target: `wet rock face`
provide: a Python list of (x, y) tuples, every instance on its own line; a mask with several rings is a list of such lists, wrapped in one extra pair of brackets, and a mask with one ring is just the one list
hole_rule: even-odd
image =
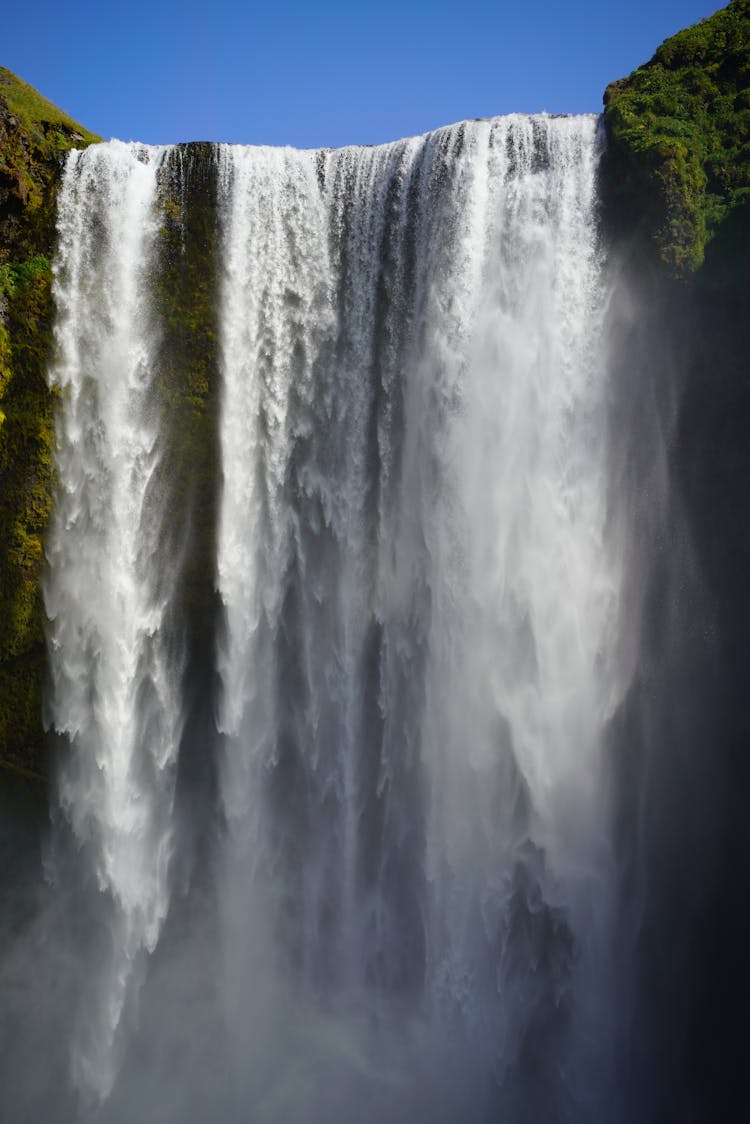
[[(633, 729), (655, 729), (651, 775), (632, 757), (618, 783), (626, 822), (635, 805), (635, 792), (650, 810), (641, 827), (628, 826), (630, 842), (643, 830), (642, 853), (649, 856), (637, 965), (636, 1008), (646, 1033), (633, 1053), (634, 1085), (644, 1090), (643, 1120), (739, 1118), (746, 1064), (740, 1053), (749, 991), (745, 963), (748, 938), (742, 887), (747, 884), (750, 841), (746, 807), (750, 778), (746, 692), (748, 664), (750, 529), (745, 513), (750, 477), (747, 436), (750, 414), (748, 299), (750, 288), (750, 2), (734, 0), (726, 9), (667, 40), (645, 66), (606, 89), (607, 151), (601, 167), (600, 189), (613, 262), (626, 280), (618, 314), (626, 326), (615, 345), (618, 386), (637, 389), (630, 400), (655, 422), (637, 456), (664, 459), (661, 566), (648, 597), (641, 667), (652, 666), (652, 712), (646, 719), (644, 699), (629, 702), (627, 740), (630, 754), (648, 740)], [(633, 502), (633, 534), (642, 538), (658, 504), (646, 489)], [(633, 464), (636, 427), (631, 425), (623, 463)], [(684, 526), (686, 567), (674, 526)], [(668, 629), (678, 640), (669, 654)]]

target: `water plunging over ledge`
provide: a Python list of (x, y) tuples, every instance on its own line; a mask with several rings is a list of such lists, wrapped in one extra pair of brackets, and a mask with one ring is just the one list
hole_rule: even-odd
[[(164, 374), (188, 363), (175, 343), (193, 322), (176, 319), (164, 281), (190, 239), (191, 146), (159, 149), (113, 142), (69, 155), (61, 188), (55, 278), (58, 354), (49, 379), (60, 391), (57, 501), (48, 547), (49, 721), (64, 738), (56, 797), (60, 886), (75, 884), (88, 940), (69, 1033), (74, 1084), (95, 1120), (126, 1120), (142, 1085), (165, 1121), (212, 1117), (270, 1121), (485, 1120), (505, 1108), (511, 1120), (600, 1119), (613, 1085), (612, 858), (602, 736), (620, 696), (614, 653), (622, 577), (607, 538), (605, 293), (595, 194), (600, 138), (597, 118), (509, 117), (461, 124), (387, 146), (329, 151), (206, 146), (200, 158), (216, 226), (215, 242), (184, 267), (213, 327), (189, 337), (212, 348), (219, 380), (190, 401), (215, 403), (218, 476), (214, 509), (198, 510), (188, 455), (177, 486), (171, 469), (179, 435)], [(207, 876), (198, 895), (181, 870), (180, 765), (195, 706), (188, 669), (198, 647), (208, 665), (204, 730), (191, 752), (215, 763)], [(218, 628), (200, 637), (187, 627), (190, 558), (198, 540), (215, 546), (210, 574), (221, 608)], [(177, 1093), (147, 1043), (169, 1037), (180, 1064)], [(186, 896), (200, 899), (200, 925), (175, 924)]]

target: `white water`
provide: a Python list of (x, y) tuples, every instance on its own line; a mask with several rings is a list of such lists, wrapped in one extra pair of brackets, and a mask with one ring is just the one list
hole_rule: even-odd
[[(216, 724), (224, 830), (213, 859), (221, 925), (209, 956), (223, 980), (216, 1002), (228, 1040), (228, 1070), (210, 1111), (282, 1124), (333, 1120), (482, 1119), (503, 1109), (510, 1120), (554, 1118), (603, 1119), (612, 1087), (612, 878), (601, 738), (617, 698), (612, 653), (621, 578), (606, 546), (604, 417), (607, 389), (601, 336), (606, 284), (597, 239), (595, 181), (599, 144), (596, 118), (513, 117), (459, 125), (384, 147), (320, 152), (220, 146), (216, 151), (220, 228), (221, 495), (216, 566), (224, 623), (216, 659), (221, 687)], [(160, 420), (152, 405), (159, 320), (149, 280), (158, 252), (158, 173), (164, 152), (113, 143), (70, 157), (61, 194), (56, 282), (59, 356), (51, 382), (61, 388), (59, 494), (49, 546), (51, 721), (73, 744), (63, 755), (58, 804), (78, 849), (73, 868), (98, 886), (106, 940), (87, 965), (72, 1046), (79, 1086), (105, 1099), (117, 1078), (126, 1018), (169, 909), (175, 761), (181, 728), (181, 654), (168, 637), (177, 566), (159, 550), (165, 498), (158, 486)], [(206, 961), (197, 958), (184, 974), (202, 978)]]
[(60, 391), (57, 464), (59, 484), (47, 550), (50, 573), (46, 588), (52, 679), (48, 708), (50, 724), (71, 741), (59, 771), (58, 806), (73, 835), (82, 878), (93, 878), (106, 906), (106, 935), (98, 956), (87, 964), (81, 1018), (71, 1033), (77, 1084), (100, 1098), (109, 1094), (115, 1075), (118, 1030), (136, 981), (139, 957), (155, 948), (167, 910), (174, 769), (180, 729), (180, 656), (164, 639), (170, 586), (159, 571), (171, 561), (159, 555), (162, 498), (155, 487), (159, 457), (159, 420), (152, 397), (157, 326), (147, 292), (157, 227), (154, 209), (157, 171), (163, 152), (115, 143), (69, 157), (59, 198), (59, 248), (55, 266), (57, 360), (50, 373), (50, 385)]
[[(219, 587), (228, 620), (222, 659), (223, 792), (228, 824), (224, 886), (228, 979), (245, 1081), (280, 1082), (261, 1045), (274, 1023), (288, 1057), (305, 1049), (290, 1043), (289, 1027), (322, 1012), (339, 1027), (314, 1064), (340, 1081), (349, 1064), (335, 1054), (358, 1036), (351, 1020), (360, 1009), (379, 1011), (387, 1026), (361, 1044), (372, 1056), (408, 1015), (420, 1024), (418, 1055), (435, 1050), (454, 1078), (470, 1065), (504, 1080), (531, 1037), (565, 1010), (565, 1028), (554, 1048), (571, 1084), (584, 1053), (590, 1084), (607, 1083), (608, 929), (610, 920), (607, 810), (600, 777), (602, 732), (616, 699), (610, 657), (619, 579), (605, 546), (603, 311), (604, 285), (595, 224), (596, 119), (509, 118), (466, 124), (381, 148), (323, 153), (227, 147), (220, 152), (225, 271), (221, 303), (224, 392), (221, 435), (224, 484), (218, 552)], [(271, 1112), (269, 1119), (306, 1119), (311, 1089), (304, 1084)], [(247, 1021), (254, 1002), (264, 1014)]]

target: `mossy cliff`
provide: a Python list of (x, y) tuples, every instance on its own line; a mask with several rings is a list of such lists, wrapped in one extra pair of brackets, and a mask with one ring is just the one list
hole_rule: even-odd
[(43, 617), (40, 584), (43, 550), (42, 540), (51, 505), (53, 429), (53, 401), (44, 376), (51, 346), (52, 310), (50, 261), (54, 243), (55, 199), (65, 151), (99, 140), (8, 71), (0, 67), (0, 768), (35, 777), (44, 771), (40, 696), (44, 662)]
[(602, 201), (614, 281), (608, 337), (613, 357), (614, 418), (611, 468), (621, 510), (627, 510), (628, 571), (640, 585), (643, 603), (636, 676), (617, 721), (622, 734), (614, 748), (624, 899), (640, 903), (632, 1001), (636, 1028), (624, 1063), (635, 1103), (628, 1118), (657, 1122), (745, 1119), (747, 1106), (745, 1042), (750, 989), (746, 965), (750, 933), (745, 902), (750, 852), (750, 710), (747, 705), (750, 639), (750, 216), (750, 0), (734, 0), (728, 7), (664, 42), (651, 60), (605, 93), (607, 146), (601, 169)]
[(649, 62), (607, 88), (604, 98), (607, 146), (600, 173), (605, 224), (616, 261), (623, 265), (637, 293), (648, 294), (645, 315), (661, 327), (663, 348), (669, 347), (681, 373), (679, 426), (682, 437), (693, 444), (691, 456), (681, 462), (682, 482), (709, 580), (722, 598), (730, 587), (740, 599), (724, 609), (737, 622), (746, 608), (744, 575), (750, 570), (750, 524), (745, 489), (750, 483), (750, 377), (747, 363), (750, 347), (750, 0), (732, 0), (728, 7), (665, 41)]
[[(52, 345), (51, 258), (55, 235), (56, 196), (66, 151), (98, 140), (4, 69), (0, 74), (0, 520), (0, 767), (7, 774), (44, 779), (45, 759), (41, 696), (45, 665), (44, 622), (40, 582), (44, 558), (43, 540), (52, 504), (55, 397), (47, 385), (46, 372)], [(173, 150), (158, 174), (159, 247), (149, 285), (161, 328), (159, 337), (157, 405), (163, 415), (164, 450), (161, 489), (169, 498), (163, 548), (168, 556), (181, 562), (178, 603), (172, 628), (187, 643), (189, 696), (210, 697), (209, 668), (215, 615), (213, 531), (217, 506), (217, 247), (218, 243), (217, 166), (212, 144), (188, 144)]]
[(160, 467), (162, 493), (169, 497), (163, 536), (164, 557), (180, 561), (175, 623), (183, 639), (187, 655), (183, 691), (185, 724), (179, 754), (178, 799), (194, 827), (211, 813), (204, 796), (214, 783), (212, 755), (205, 751), (213, 736), (215, 653), (218, 609), (215, 536), (219, 478), (218, 423), (219, 385), (218, 311), (219, 261), (218, 168), (213, 144), (193, 142), (173, 149), (161, 171), (159, 188), (160, 230), (152, 288), (162, 327), (157, 363), (159, 374), (158, 399), (165, 445)]
[(604, 98), (608, 143), (604, 177), (617, 234), (640, 234), (643, 244), (673, 278), (687, 278), (699, 272), (705, 283), (716, 284), (750, 279), (750, 0), (733, 0), (728, 7), (665, 41), (649, 62), (607, 88)]
[(217, 166), (213, 144), (192, 142), (173, 150), (164, 166), (160, 184), (159, 203), (161, 221), (156, 272), (153, 281), (154, 297), (162, 324), (161, 344), (157, 360), (159, 375), (158, 393), (166, 445), (160, 469), (165, 475), (161, 488), (170, 498), (165, 538), (169, 541), (168, 555), (185, 558), (180, 591), (181, 615), (194, 639), (200, 635), (204, 642), (212, 629), (218, 470), (218, 246)]

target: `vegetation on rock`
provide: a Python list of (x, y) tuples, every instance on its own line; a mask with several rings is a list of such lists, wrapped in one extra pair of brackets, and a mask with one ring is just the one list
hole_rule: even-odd
[(179, 587), (179, 614), (187, 630), (188, 647), (193, 663), (214, 649), (215, 532), (219, 476), (218, 457), (219, 352), (218, 343), (219, 225), (217, 200), (218, 172), (213, 144), (192, 142), (172, 151), (163, 168), (159, 190), (160, 227), (156, 270), (152, 279), (154, 304), (162, 327), (158, 358), (159, 380), (157, 395), (165, 444), (159, 471), (159, 488), (170, 498), (164, 535), (167, 556), (183, 559)]
[(604, 182), (612, 223), (619, 233), (639, 232), (672, 277), (684, 279), (700, 270), (701, 279), (715, 285), (750, 278), (750, 0), (733, 0), (728, 7), (665, 41), (651, 60), (628, 77), (609, 85), (604, 96), (608, 149), (604, 164)]
[(50, 512), (53, 470), (54, 420), (53, 397), (45, 377), (52, 340), (51, 256), (54, 242), (55, 196), (62, 166), (62, 152), (98, 140), (6, 69), (0, 68), (0, 767), (28, 776), (38, 775), (43, 767), (43, 735), (41, 719), (41, 687), (44, 663), (43, 612), (40, 583), (43, 560), (43, 536)]

